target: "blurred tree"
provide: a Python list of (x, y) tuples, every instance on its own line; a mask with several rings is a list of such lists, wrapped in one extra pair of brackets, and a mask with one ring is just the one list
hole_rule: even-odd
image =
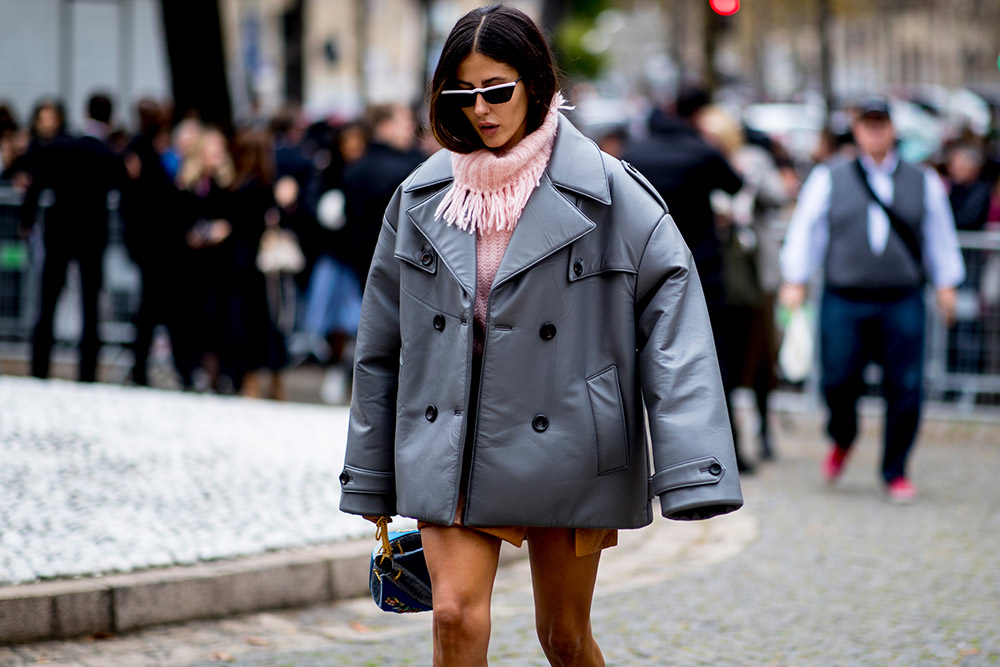
[(204, 121), (218, 126), (228, 133), (232, 127), (232, 113), (227, 78), (218, 0), (161, 0), (164, 31), (171, 74), (175, 120), (196, 112)]
[(574, 79), (594, 79), (599, 75), (606, 64), (607, 57), (603, 50), (595, 48), (595, 23), (597, 16), (609, 6), (608, 0), (581, 0), (571, 3), (561, 1), (552, 3), (548, 2), (543, 10), (543, 23), (560, 17), (553, 33), (556, 56), (560, 66), (567, 77)]

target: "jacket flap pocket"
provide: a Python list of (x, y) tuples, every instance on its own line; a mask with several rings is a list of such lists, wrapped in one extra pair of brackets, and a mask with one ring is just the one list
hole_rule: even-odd
[(634, 269), (622, 253), (622, 249), (602, 244), (600, 238), (592, 234), (593, 238), (586, 237), (581, 241), (573, 244), (568, 257), (567, 276), (571, 283), (595, 275), (608, 272), (618, 272), (635, 273)]
[(669, 467), (653, 475), (651, 487), (654, 494), (658, 495), (670, 490), (693, 486), (713, 484), (718, 483), (725, 473), (725, 467), (716, 457), (704, 457)]
[(346, 465), (340, 476), (340, 480), (343, 492), (374, 494), (391, 494), (395, 493), (394, 473), (382, 472), (362, 469)]
[(438, 261), (437, 252), (429, 241), (425, 238), (411, 225), (399, 225), (394, 253), (395, 258), (406, 262), (416, 268), (435, 275)]
[(616, 367), (612, 366), (598, 374), (588, 378), (586, 382), (594, 419), (597, 440), (598, 476), (626, 468), (628, 464), (628, 451), (625, 419)]

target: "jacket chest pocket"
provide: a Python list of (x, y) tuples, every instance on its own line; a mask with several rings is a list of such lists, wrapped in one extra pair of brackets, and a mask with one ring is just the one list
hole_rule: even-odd
[(603, 371), (590, 377), (586, 381), (595, 427), (599, 476), (621, 470), (628, 467), (629, 457), (626, 426), (623, 405), (616, 366), (611, 366)]
[(395, 259), (401, 263), (400, 278), (400, 287), (403, 292), (429, 305), (437, 304), (438, 299), (436, 293), (439, 288), (436, 278), (438, 271), (438, 257), (433, 247), (427, 241), (406, 244), (403, 248), (397, 247)]

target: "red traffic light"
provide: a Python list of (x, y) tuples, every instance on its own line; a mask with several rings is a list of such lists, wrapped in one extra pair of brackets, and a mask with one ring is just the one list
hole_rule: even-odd
[(740, 0), (710, 0), (710, 7), (715, 13), (724, 16), (729, 16), (738, 12), (740, 8)]

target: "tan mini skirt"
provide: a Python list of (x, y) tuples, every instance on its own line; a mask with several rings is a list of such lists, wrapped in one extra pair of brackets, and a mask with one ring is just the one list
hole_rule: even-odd
[[(577, 557), (586, 556), (617, 545), (618, 541), (618, 531), (614, 529), (598, 529), (574, 528), (574, 534), (575, 552)], [(492, 536), (509, 543), (516, 547), (520, 548), (526, 538), (527, 528), (523, 526), (499, 526), (485, 527), (467, 526), (462, 523), (461, 518), (465, 498), (463, 493), (459, 500), (453, 525), (459, 527)], [(428, 522), (418, 521), (418, 529), (430, 526), (441, 525)]]

